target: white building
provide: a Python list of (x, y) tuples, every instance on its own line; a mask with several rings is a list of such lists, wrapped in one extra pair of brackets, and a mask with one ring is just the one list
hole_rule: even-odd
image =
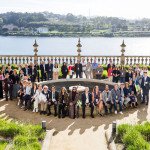
[(49, 31), (50, 30), (46, 27), (41, 27), (37, 28), (37, 31), (40, 33), (48, 33)]

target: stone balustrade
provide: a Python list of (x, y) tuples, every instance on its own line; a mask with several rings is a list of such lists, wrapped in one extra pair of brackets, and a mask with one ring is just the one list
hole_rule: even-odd
[[(34, 56), (32, 55), (0, 55), (0, 64), (23, 64), (27, 63), (34, 62)], [(49, 61), (47, 60), (52, 60), (53, 62), (57, 62), (58, 64), (62, 64), (63, 62), (67, 62), (69, 65), (72, 60), (73, 64), (77, 62), (78, 56), (68, 55), (69, 56), (57, 55), (59, 56), (53, 55), (38, 55), (38, 63), (42, 62), (40, 61), (45, 61), (46, 64)], [(121, 56), (81, 56), (81, 60), (83, 57), (85, 60), (85, 62), (94, 62), (95, 59), (97, 63), (103, 64), (108, 64), (108, 63), (110, 59), (116, 64), (121, 64)], [(125, 65), (132, 65), (137, 64), (150, 65), (150, 56), (125, 56)]]

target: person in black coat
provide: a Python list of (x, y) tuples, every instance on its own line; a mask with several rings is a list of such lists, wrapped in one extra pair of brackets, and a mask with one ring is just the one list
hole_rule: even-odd
[(0, 70), (0, 99), (4, 98), (3, 97), (3, 82), (4, 78), (2, 72)]
[(91, 111), (91, 117), (94, 118), (93, 112), (94, 110), (94, 106), (92, 102), (92, 95), (89, 91), (89, 89), (87, 86), (85, 89), (85, 92), (82, 93), (82, 117), (85, 118), (85, 109), (86, 107), (90, 107)]
[(77, 77), (82, 78), (82, 63), (81, 65), (80, 61), (79, 59), (75, 65), (75, 69), (74, 67), (76, 74), (76, 78), (79, 78)]
[(68, 73), (68, 69), (66, 63), (64, 62), (61, 68), (62, 76), (62, 78), (66, 79)]
[(31, 82), (35, 82), (37, 75), (37, 70), (33, 64), (31, 68), (30, 66), (30, 76)]
[(44, 79), (46, 82), (46, 66), (43, 60), (40, 65), (41, 74), (41, 78), (42, 82)]
[(30, 70), (27, 64), (26, 64), (24, 68), (22, 69), (24, 73), (25, 76), (28, 76), (30, 72)]
[(53, 77), (53, 63), (50, 59), (47, 65), (46, 63), (46, 67), (45, 65), (46, 69), (45, 67), (47, 74), (47, 80), (51, 79), (52, 81)]
[(53, 104), (54, 108), (54, 116), (57, 116), (57, 108), (59, 96), (59, 94), (56, 90), (55, 86), (53, 86), (51, 87), (50, 96), (49, 95), (50, 103), (49, 112), (51, 115), (51, 107)]
[(147, 99), (146, 104), (147, 106), (149, 102), (149, 89), (150, 79), (147, 75), (147, 73), (145, 70), (144, 75), (142, 79), (141, 86), (143, 93), (143, 99), (141, 103), (145, 103), (145, 99)]
[(119, 72), (118, 68), (114, 67), (112, 74), (113, 76), (113, 82), (118, 83), (120, 76), (120, 70)]

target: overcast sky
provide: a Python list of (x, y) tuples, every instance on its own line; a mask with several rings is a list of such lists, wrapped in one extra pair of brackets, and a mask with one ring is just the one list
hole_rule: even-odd
[(20, 12), (38, 12), (47, 11), (55, 13), (63, 14), (72, 13), (76, 15), (81, 15), (79, 14), (86, 16), (97, 16), (113, 16), (117, 17), (134, 19), (145, 18), (150, 18), (150, 0), (0, 0), (0, 13), (11, 11)]

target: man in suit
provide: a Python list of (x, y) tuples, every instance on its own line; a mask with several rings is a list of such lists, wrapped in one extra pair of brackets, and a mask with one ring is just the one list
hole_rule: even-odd
[(30, 76), (31, 82), (35, 82), (37, 75), (37, 70), (34, 65), (33, 63), (32, 65), (29, 70), (30, 70)]
[(80, 60), (77, 60), (77, 64), (76, 62), (75, 66), (76, 78), (79, 78), (77, 77), (82, 78), (82, 63), (81, 65)]
[(93, 112), (94, 110), (94, 106), (92, 102), (92, 95), (89, 91), (89, 89), (88, 87), (85, 88), (85, 92), (82, 93), (82, 114), (83, 112), (82, 117), (85, 118), (85, 109), (86, 107), (90, 107), (91, 111), (91, 117), (94, 118)]
[(23, 69), (24, 75), (27, 76), (31, 73), (30, 72), (29, 68), (27, 63)]
[(56, 90), (55, 86), (53, 86), (51, 87), (50, 96), (50, 104), (48, 110), (49, 108), (49, 114), (50, 112), (49, 116), (51, 113), (51, 108), (50, 108), (53, 104), (54, 108), (54, 116), (57, 116), (57, 108), (59, 96), (59, 94)]
[(44, 79), (46, 82), (46, 66), (43, 60), (40, 65), (41, 74), (41, 78), (42, 82)]
[(12, 83), (10, 79), (9, 78), (9, 73), (7, 73), (5, 74), (4, 85), (4, 89), (5, 93), (6, 101), (8, 101), (8, 94), (9, 92), (10, 100), (12, 100)]
[(143, 99), (141, 103), (145, 103), (145, 100), (147, 100), (146, 103), (147, 106), (149, 102), (149, 89), (150, 79), (147, 75), (147, 71), (144, 71), (144, 76), (142, 78), (141, 86), (143, 94)]
[(51, 79), (52, 81), (53, 77), (53, 63), (50, 59), (47, 65), (46, 63), (46, 68), (47, 76), (47, 80)]

